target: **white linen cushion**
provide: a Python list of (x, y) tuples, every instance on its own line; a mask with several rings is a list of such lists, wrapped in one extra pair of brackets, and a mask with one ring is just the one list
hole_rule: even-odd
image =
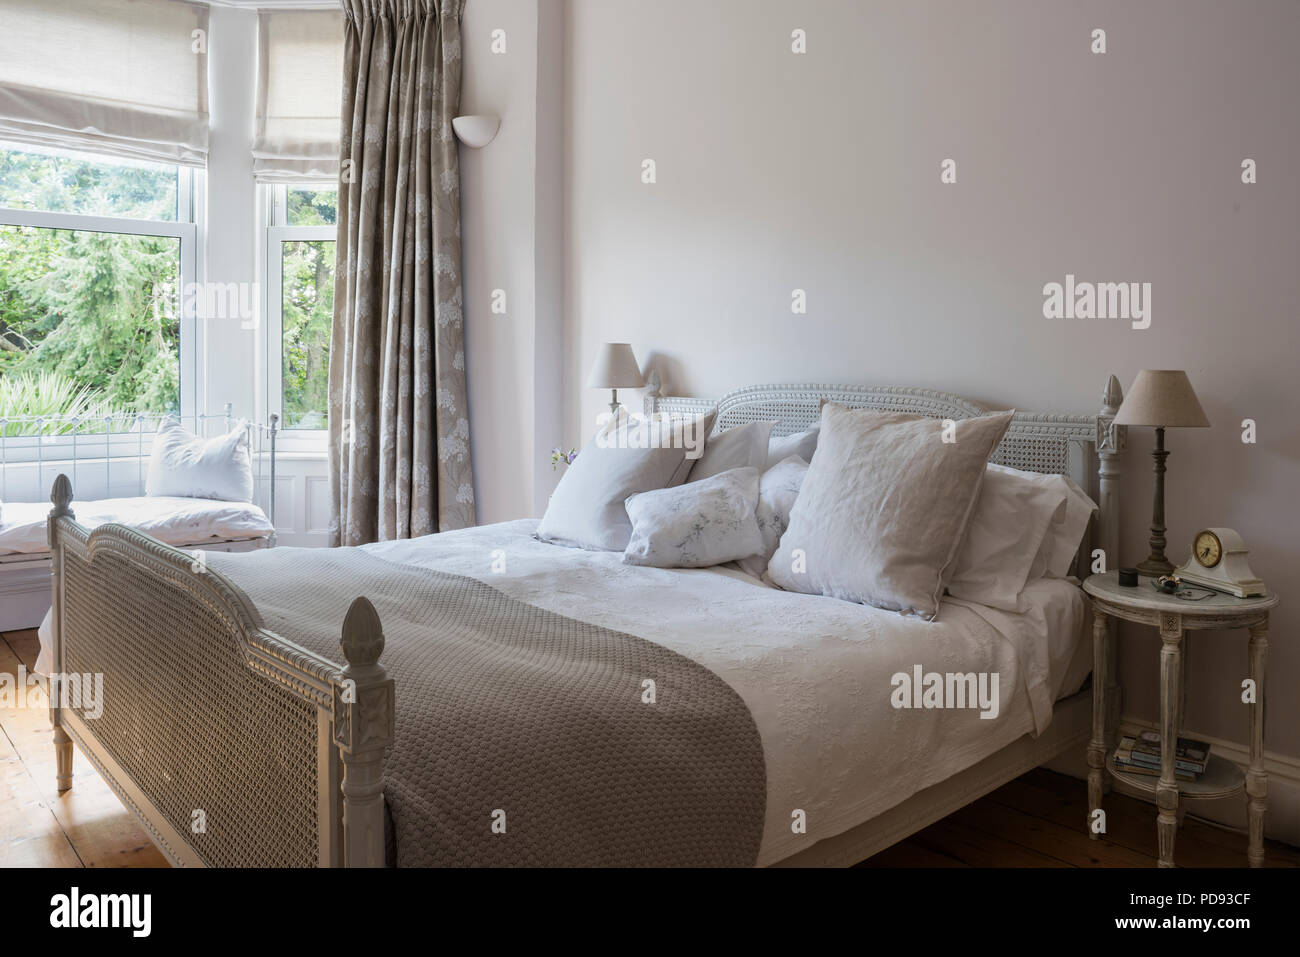
[(1006, 469), (990, 464), (987, 469), (965, 538), (957, 556), (954, 573), (946, 588), (950, 595), (1011, 612), (1023, 611), (1020, 597), (1045, 538), (1053, 527), (1063, 522), (1066, 508), (1066, 494), (1043, 484), (1026, 480), (1018, 470)]
[(763, 542), (762, 551), (739, 562), (739, 568), (757, 578), (762, 578), (772, 554), (776, 551), (781, 537), (788, 525), (790, 511), (797, 498), (809, 464), (797, 455), (792, 455), (765, 471), (760, 478), (759, 497), (755, 515)]
[(987, 462), (1014, 415), (1009, 411), (957, 421), (950, 431), (942, 420), (922, 416), (855, 409), (831, 402), (823, 405), (818, 449), (790, 515), (790, 522), (768, 567), (768, 580), (786, 590), (830, 596), (934, 619), (977, 498)]
[(819, 431), (819, 425), (806, 431), (785, 436), (773, 436), (769, 439), (766, 469), (770, 469), (791, 456), (797, 456), (807, 463), (811, 461), (816, 450)]
[(763, 471), (766, 464), (770, 431), (777, 424), (773, 421), (748, 423), (728, 429), (707, 439), (703, 454), (693, 465), (688, 476), (688, 481), (693, 482), (706, 479), (732, 469), (750, 467)]
[(1041, 545), (1029, 577), (1030, 582), (1039, 577), (1054, 578), (1066, 578), (1071, 572), (1071, 566), (1092, 516), (1097, 510), (1097, 505), (1072, 479), (1065, 475), (1028, 472), (1001, 465), (991, 464), (990, 469), (1015, 475), (1022, 481), (1030, 483), (1064, 499), (1066, 506), (1064, 515), (1050, 527)]
[(712, 411), (704, 415), (691, 417), (658, 417), (653, 420), (624, 413), (604, 423), (566, 471), (552, 495), (536, 533), (539, 539), (553, 544), (595, 550), (623, 551), (627, 547), (632, 528), (624, 504), (629, 495), (680, 485), (700, 454), (717, 412)]
[(763, 543), (755, 515), (759, 494), (759, 471), (752, 467), (742, 467), (682, 486), (630, 495), (626, 501), (626, 509), (633, 528), (623, 559), (627, 564), (671, 568), (702, 568), (754, 555), (762, 549)]
[(153, 440), (146, 486), (147, 496), (201, 498), (235, 502), (251, 502), (253, 497), (253, 476), (246, 420), (241, 420), (232, 431), (212, 438), (203, 438), (185, 429), (175, 417), (167, 416), (161, 422)]

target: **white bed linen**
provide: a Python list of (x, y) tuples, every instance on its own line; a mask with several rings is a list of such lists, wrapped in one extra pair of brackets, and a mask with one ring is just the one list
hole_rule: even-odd
[[(146, 496), (73, 502), (77, 523), (92, 529), (100, 524), (115, 523), (127, 525), (171, 545), (200, 544), (210, 539), (225, 540), (267, 537), (275, 531), (263, 511), (256, 505), (207, 499)], [(51, 507), (49, 503), (6, 502), (0, 527), (0, 555), (40, 553), (48, 550), (47, 521)]]
[[(770, 864), (876, 816), (916, 793), (980, 761), (1026, 733), (1040, 733), (1050, 721), (1054, 699), (1077, 690), (1088, 671), (1080, 640), (1086, 605), (1079, 587), (1059, 579), (1035, 581), (1024, 592), (1030, 611), (1017, 615), (949, 598), (937, 622), (826, 597), (788, 593), (770, 587), (735, 569), (653, 569), (623, 564), (621, 553), (571, 549), (534, 540), (535, 521), (526, 520), (362, 547), (386, 560), (474, 577), (532, 605), (657, 642), (710, 668), (739, 693), (752, 713), (763, 742), (768, 778), (767, 815), (758, 864)], [(891, 676), (920, 664), (926, 671), (999, 673), (999, 714), (995, 720), (980, 719), (978, 710), (893, 709)], [(806, 813), (807, 834), (793, 834), (790, 821), (796, 808)]]

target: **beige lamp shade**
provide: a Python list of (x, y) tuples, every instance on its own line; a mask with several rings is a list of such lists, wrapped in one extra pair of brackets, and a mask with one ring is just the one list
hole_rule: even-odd
[(588, 388), (641, 388), (644, 384), (644, 378), (629, 343), (605, 343), (601, 347), (587, 383)]
[(1209, 427), (1210, 423), (1199, 402), (1185, 371), (1179, 370), (1142, 370), (1138, 374), (1118, 410), (1113, 424), (1127, 426), (1143, 426), (1163, 428), (1192, 427)]

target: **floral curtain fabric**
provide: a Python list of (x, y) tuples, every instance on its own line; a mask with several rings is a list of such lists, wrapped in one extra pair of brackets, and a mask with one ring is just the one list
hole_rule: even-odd
[(460, 202), (457, 146), (451, 123), (459, 104), (461, 70), (460, 27), (464, 0), (343, 0), (345, 41), (335, 308), (329, 378), (332, 513), (330, 543), (345, 545), (416, 536), (475, 524), (466, 387), (461, 281)]

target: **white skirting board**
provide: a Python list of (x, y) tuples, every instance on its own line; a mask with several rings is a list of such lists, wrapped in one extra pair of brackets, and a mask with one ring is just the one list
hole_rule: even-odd
[[(1300, 848), (1300, 759), (1267, 751), (1263, 756), (1267, 775), (1268, 807), (1265, 817), (1265, 833), (1268, 838)], [(1190, 815), (1241, 830), (1244, 836), (1246, 825), (1246, 798), (1244, 794), (1236, 797), (1216, 800), (1191, 801), (1180, 798), (1180, 805)], [(1244, 745), (1185, 730), (1182, 736), (1207, 741), (1214, 753), (1244, 768), (1249, 764), (1249, 748)], [(1087, 770), (1085, 751), (1079, 748), (1076, 752), (1065, 752), (1043, 766), (1050, 769), (1080, 779), (1081, 793), (1086, 793)], [(1135, 735), (1145, 730), (1160, 731), (1155, 724), (1130, 716), (1122, 716), (1117, 735)], [(1111, 783), (1115, 790), (1153, 805), (1152, 827), (1154, 831), (1154, 795), (1134, 790), (1112, 778)]]

